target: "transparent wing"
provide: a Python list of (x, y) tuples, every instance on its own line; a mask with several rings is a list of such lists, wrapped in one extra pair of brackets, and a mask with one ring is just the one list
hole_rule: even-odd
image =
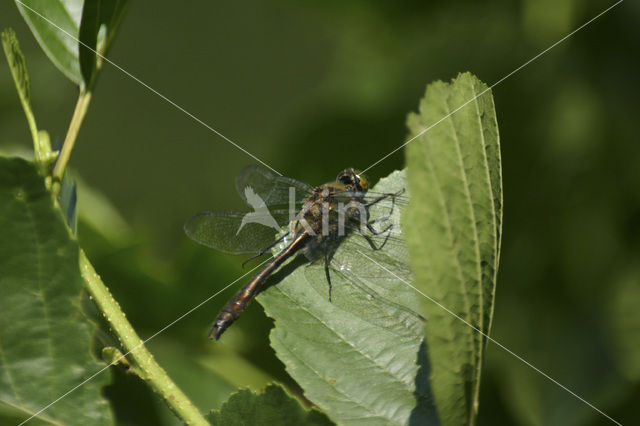
[(270, 245), (276, 238), (276, 234), (281, 231), (281, 227), (287, 224), (289, 220), (288, 211), (276, 211), (270, 212), (265, 209), (263, 211), (245, 212), (223, 211), (207, 211), (196, 214), (185, 223), (184, 230), (188, 237), (201, 244), (230, 254), (257, 253)]
[[(382, 248), (374, 250), (361, 233), (355, 233), (345, 238), (331, 259), (330, 272), (332, 287), (332, 304), (369, 322), (397, 334), (410, 338), (420, 332), (424, 319), (419, 314), (419, 298), (413, 289), (406, 284), (412, 282), (412, 275), (408, 265), (408, 253), (401, 234), (388, 241)], [(329, 289), (322, 261), (317, 261), (306, 268), (305, 274), (315, 291), (328, 298)], [(385, 238), (381, 236), (372, 236), (375, 241), (380, 242)]]
[(309, 185), (291, 178), (279, 176), (267, 169), (256, 165), (250, 165), (241, 170), (236, 177), (236, 189), (241, 198), (249, 205), (253, 207), (255, 202), (251, 200), (251, 194), (257, 194), (260, 198), (267, 206), (278, 205), (287, 205), (290, 200), (290, 193), (293, 193), (293, 197), (296, 204), (300, 203), (312, 192), (313, 188)]

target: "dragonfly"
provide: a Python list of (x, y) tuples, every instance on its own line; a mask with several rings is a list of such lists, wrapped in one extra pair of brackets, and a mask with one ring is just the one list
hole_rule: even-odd
[[(367, 177), (356, 169), (348, 168), (340, 172), (334, 181), (315, 187), (292, 178), (279, 176), (260, 166), (252, 165), (244, 168), (236, 177), (236, 191), (254, 211), (246, 212), (211, 210), (197, 213), (183, 225), (186, 235), (200, 244), (231, 254), (253, 254), (242, 265), (271, 251), (276, 254), (237, 292), (221, 310), (209, 332), (209, 338), (218, 340), (227, 328), (235, 322), (262, 288), (267, 280), (283, 263), (302, 252), (314, 266), (322, 262), (330, 302), (332, 297), (332, 271), (340, 277), (349, 273), (353, 278), (349, 280), (373, 299), (378, 294), (365, 283), (374, 268), (372, 264), (354, 256), (354, 250), (379, 250), (388, 245), (403, 246), (402, 238), (397, 236), (399, 229), (399, 211), (408, 201), (403, 188), (390, 192), (373, 192)], [(352, 242), (348, 250), (341, 249), (345, 241), (354, 235), (362, 237), (357, 243)], [(396, 311), (396, 303), (385, 301), (392, 311)], [(408, 270), (395, 271), (408, 277)], [(383, 311), (378, 318), (382, 322), (386, 315)], [(374, 219), (371, 214), (374, 209), (377, 213)], [(336, 257), (337, 252), (346, 253)]]

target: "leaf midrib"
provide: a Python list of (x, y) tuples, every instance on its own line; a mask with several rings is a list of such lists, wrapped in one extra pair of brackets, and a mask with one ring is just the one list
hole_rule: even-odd
[[(460, 141), (457, 128), (454, 124), (452, 116), (448, 121), (451, 126), (463, 184), (466, 201), (469, 209), (469, 217), (471, 221), (473, 233), (473, 241), (475, 256), (475, 267), (477, 276), (478, 292), (479, 318), (477, 318), (478, 324), (481, 330), (484, 316), (484, 291), (482, 277), (480, 248), (479, 247), (479, 238), (476, 217), (469, 187), (469, 180), (462, 155)], [(482, 338), (477, 339), (473, 331), (470, 335), (474, 352), (472, 360), (474, 364), (474, 376), (477, 378), (480, 373), (481, 358)], [(444, 103), (448, 114), (452, 114), (449, 102), (449, 97), (444, 97)], [(476, 391), (477, 387), (473, 392), (471, 403), (475, 403)], [(468, 306), (470, 323), (473, 324), (471, 310)], [(472, 416), (471, 410), (468, 415)]]
[[(458, 276), (461, 287), (465, 308), (465, 321), (469, 323), (469, 305), (468, 296), (466, 290), (466, 285), (462, 271), (462, 267), (457, 254), (458, 249), (454, 247), (454, 241), (451, 224), (450, 216), (446, 201), (442, 194), (442, 186), (433, 168), (433, 164), (429, 156), (426, 161), (428, 169), (437, 188), (437, 192), (440, 205), (444, 213), (445, 222), (450, 244), (452, 248), (457, 269)], [(450, 333), (451, 341), (456, 336), (451, 327), (450, 322), (445, 322)], [(454, 350), (457, 360), (460, 361), (460, 351)], [(437, 284), (437, 279), (435, 275), (432, 274), (432, 281)], [(428, 269), (433, 272), (433, 267)], [(473, 347), (473, 342), (471, 344)]]
[[(25, 415), (32, 416), (37, 413), (21, 404), (16, 404), (10, 401), (2, 400), (2, 403), (21, 411), (25, 413)], [(46, 421), (54, 425), (61, 426), (67, 426), (67, 424), (60, 422), (42, 413), (38, 413), (37, 418), (39, 420)]]

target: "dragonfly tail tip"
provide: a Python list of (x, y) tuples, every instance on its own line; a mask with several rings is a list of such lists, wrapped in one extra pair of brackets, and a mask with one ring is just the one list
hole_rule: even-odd
[(208, 338), (212, 340), (218, 341), (221, 335), (224, 330), (219, 329), (215, 324), (210, 330), (208, 334)]

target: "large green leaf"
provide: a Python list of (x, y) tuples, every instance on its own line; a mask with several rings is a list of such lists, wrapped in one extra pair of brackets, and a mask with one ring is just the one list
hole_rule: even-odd
[(408, 179), (412, 197), (405, 219), (412, 231), (407, 238), (416, 287), (443, 306), (442, 307), (423, 297), (423, 311), (427, 318), (426, 337), (431, 365), (431, 383), (439, 416), (443, 423), (455, 425), (474, 423), (478, 408), (478, 398), (483, 350), (487, 339), (471, 326), (488, 335), (491, 324), (500, 246), (502, 198), (498, 129), (492, 97), (486, 86), (469, 73), (459, 76), (449, 84), (437, 82), (428, 86), (418, 114), (411, 114), (408, 120), (411, 136), (419, 136), (407, 146)]
[(262, 394), (256, 394), (248, 390), (242, 390), (232, 395), (223, 405), (220, 410), (210, 412), (208, 419), (213, 426), (273, 425), (290, 426), (301, 425), (319, 425), (327, 426), (333, 424), (325, 415), (316, 410), (305, 410), (296, 399), (290, 396), (278, 385), (269, 385)]
[[(34, 167), (24, 160), (0, 158), (0, 228), (3, 232), (0, 247), (0, 383), (0, 401), (3, 405), (14, 408), (23, 420), (28, 418), (89, 377), (103, 366), (91, 356), (92, 325), (85, 317), (81, 308), (82, 281), (78, 266), (78, 248), (44, 184)], [(40, 419), (56, 424), (111, 424), (111, 414), (107, 401), (101, 397), (101, 389), (108, 381), (108, 375), (99, 375), (60, 400), (39, 415)]]
[[(55, 65), (70, 79), (78, 85), (86, 85), (93, 80), (101, 62), (94, 51), (105, 54), (113, 38), (129, 1), (126, 0), (15, 0), (17, 6), (43, 50)], [(78, 39), (84, 44), (81, 49)]]
[[(372, 250), (359, 234), (351, 236), (338, 247), (333, 263), (344, 267), (331, 270), (333, 290), (331, 303), (328, 299), (328, 288), (322, 264), (303, 265), (298, 259), (289, 263), (273, 278), (282, 280), (257, 296), (269, 316), (275, 318), (275, 327), (271, 335), (271, 343), (291, 376), (304, 388), (305, 396), (340, 424), (386, 425), (391, 424), (437, 424), (427, 380), (428, 366), (423, 340), (423, 319), (417, 314), (419, 303), (417, 294), (399, 279), (412, 280), (400, 227), (395, 227), (394, 239), (379, 250)], [(405, 172), (395, 172), (373, 188), (379, 192), (397, 192), (405, 187)], [(372, 217), (380, 216), (374, 205)]]

